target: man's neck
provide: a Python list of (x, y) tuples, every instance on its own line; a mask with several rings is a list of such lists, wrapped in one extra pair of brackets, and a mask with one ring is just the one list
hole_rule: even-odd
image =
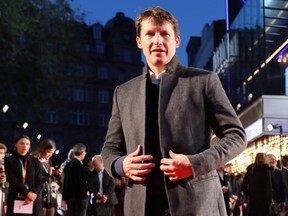
[(80, 161), (82, 161), (81, 157), (79, 156), (74, 155), (76, 156), (73, 157)]
[(149, 66), (149, 70), (151, 71), (157, 76), (161, 73), (166, 70), (166, 66), (165, 65), (160, 67), (152, 66), (153, 67)]

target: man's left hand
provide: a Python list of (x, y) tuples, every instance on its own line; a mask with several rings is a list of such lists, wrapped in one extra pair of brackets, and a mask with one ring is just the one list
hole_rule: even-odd
[(176, 154), (171, 150), (169, 150), (169, 154), (171, 158), (164, 158), (161, 160), (161, 164), (160, 169), (165, 173), (163, 174), (170, 177), (168, 178), (172, 181), (174, 181), (187, 178), (192, 176), (193, 173), (191, 165), (189, 160), (187, 156), (183, 154)]

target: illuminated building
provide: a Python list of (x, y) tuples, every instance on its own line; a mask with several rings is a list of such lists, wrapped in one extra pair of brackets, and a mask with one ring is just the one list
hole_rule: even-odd
[[(245, 151), (232, 161), (235, 173), (245, 171), (246, 167), (254, 161), (254, 157), (259, 152), (272, 153), (280, 160), (280, 148), (283, 155), (288, 154), (287, 149), (288, 119), (288, 14), (288, 4), (287, 0), (226, 0), (226, 31), (218, 47), (214, 49), (212, 56), (213, 63), (211, 69), (204, 64), (203, 68), (210, 69), (218, 73), (225, 91), (242, 122), (248, 137), (248, 145)], [(267, 128), (268, 124), (281, 124), (281, 132), (275, 129), (269, 132)], [(197, 57), (197, 54), (204, 51), (200, 49), (192, 55)], [(191, 67), (195, 63), (192, 61), (188, 61)], [(207, 37), (202, 34), (202, 39)], [(189, 50), (194, 49), (190, 45)]]

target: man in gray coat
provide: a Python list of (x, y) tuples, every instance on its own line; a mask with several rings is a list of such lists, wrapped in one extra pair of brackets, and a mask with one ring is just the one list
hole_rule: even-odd
[[(142, 49), (147, 61), (143, 74), (117, 87), (114, 93), (112, 113), (104, 145), (101, 153), (105, 168), (110, 175), (116, 178), (126, 177), (128, 181), (125, 197), (124, 206), (125, 216), (159, 216), (163, 215), (184, 216), (225, 216), (226, 212), (221, 188), (216, 169), (238, 155), (246, 146), (246, 135), (240, 122), (224, 91), (216, 73), (194, 68), (188, 68), (181, 65), (178, 60), (176, 50), (180, 44), (178, 22), (173, 15), (159, 7), (147, 9), (136, 18), (137, 46)], [(219, 139), (217, 144), (211, 145), (212, 130)]]

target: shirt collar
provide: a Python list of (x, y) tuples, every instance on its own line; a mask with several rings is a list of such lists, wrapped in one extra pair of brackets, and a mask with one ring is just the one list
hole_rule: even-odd
[(153, 72), (150, 70), (149, 71), (149, 72), (151, 80), (157, 79), (161, 79), (162, 75), (167, 71), (165, 70), (163, 71), (157, 75)]
[(100, 174), (98, 173), (103, 173), (104, 172), (104, 168), (103, 168), (97, 173)]

